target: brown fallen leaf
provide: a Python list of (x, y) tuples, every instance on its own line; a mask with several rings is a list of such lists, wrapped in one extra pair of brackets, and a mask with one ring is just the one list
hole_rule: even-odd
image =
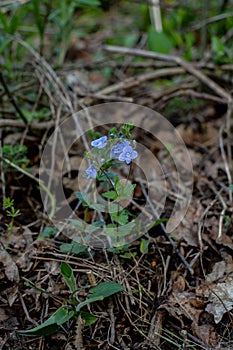
[(215, 323), (219, 323), (225, 313), (233, 309), (233, 279), (228, 277), (224, 283), (219, 283), (215, 285), (211, 288), (211, 292), (209, 298), (209, 302), (206, 307), (206, 311), (212, 314), (213, 314)]
[(7, 289), (3, 291), (8, 300), (9, 305), (12, 306), (17, 296), (19, 279), (19, 274), (18, 269), (16, 264), (12, 259), (9, 253), (5, 250), (4, 246), (0, 242), (0, 262), (3, 264), (4, 268), (4, 272), (5, 276), (10, 282), (14, 283), (14, 286)]
[(225, 231), (224, 227), (223, 226), (223, 231), (221, 236), (220, 238), (218, 237), (219, 233), (219, 219), (217, 216), (213, 216), (210, 218), (207, 219), (209, 220), (205, 220), (204, 225), (205, 228), (207, 233), (203, 233), (203, 240), (208, 239), (208, 236), (214, 242), (218, 242), (216, 243), (221, 244), (232, 250), (233, 250), (233, 237), (226, 234)]
[(9, 317), (6, 313), (5, 309), (1, 307), (0, 310), (0, 323), (1, 323), (8, 319)]
[(217, 345), (218, 336), (214, 330), (214, 329), (213, 325), (209, 324), (200, 325), (200, 326), (194, 323), (192, 323), (191, 328), (194, 335), (208, 345), (215, 348)]
[(5, 269), (5, 274), (7, 278), (9, 281), (18, 283), (19, 281), (19, 274), (18, 269), (16, 264), (12, 259), (9, 253), (7, 252), (2, 244), (0, 244), (0, 261), (3, 265)]
[[(197, 234), (198, 230), (198, 224), (200, 220), (201, 216), (203, 212), (203, 208), (199, 200), (193, 200), (180, 224), (176, 228), (176, 229), (172, 231), (172, 235), (174, 236), (177, 241), (180, 240), (184, 240), (191, 246), (199, 247), (198, 246), (198, 238)], [(170, 218), (169, 222), (172, 222)], [(174, 219), (175, 221), (175, 216)]]
[[(175, 291), (173, 292), (172, 292), (167, 303), (163, 305), (163, 309), (164, 307), (169, 313), (171, 315), (176, 318), (182, 323), (183, 323), (182, 319), (184, 317), (189, 319), (194, 323), (198, 324), (200, 314), (204, 311), (193, 306), (196, 303), (194, 302), (197, 297), (194, 293), (187, 291), (179, 292)], [(181, 325), (184, 326), (184, 324)]]

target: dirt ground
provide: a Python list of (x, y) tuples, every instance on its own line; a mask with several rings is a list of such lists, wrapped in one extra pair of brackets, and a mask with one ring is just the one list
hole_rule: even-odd
[[(105, 25), (84, 39), (73, 38), (62, 67), (58, 69), (48, 59), (41, 57), (37, 51), (27, 48), (27, 55), (17, 74), (18, 79), (13, 86), (10, 77), (5, 80), (22, 113), (27, 109), (32, 113), (44, 113), (45, 117), (33, 119), (27, 126), (18, 114), (6, 89), (0, 86), (1, 109), (6, 111), (0, 119), (1, 149), (10, 144), (11, 150), (19, 144), (27, 147), (25, 152), (16, 148), (12, 155), (9, 149), (1, 153), (1, 202), (8, 197), (14, 200), (14, 208), (21, 213), (13, 220), (7, 214), (7, 208), (0, 207), (0, 349), (5, 350), (139, 349), (143, 350), (156, 349), (233, 349), (233, 259), (232, 180), (233, 172), (232, 153), (233, 149), (232, 126), (232, 65), (216, 65), (210, 60), (186, 62), (175, 51), (173, 55), (162, 55), (149, 52), (142, 41), (130, 49), (105, 44), (106, 38), (113, 35), (118, 14), (116, 7), (112, 6), (105, 16)], [(155, 135), (145, 130), (144, 125), (134, 131), (135, 140), (146, 147), (162, 166), (167, 178), (167, 199), (159, 218), (163, 219), (124, 249), (113, 250), (89, 247), (79, 252), (68, 252), (60, 247), (70, 243), (75, 234), (60, 230), (59, 234), (45, 212), (38, 182), (42, 154), (47, 141), (58, 124), (85, 107), (106, 103), (132, 103), (149, 108), (159, 113), (172, 124), (183, 140), (192, 162), (192, 184), (184, 180), (182, 192), (184, 196), (187, 186), (193, 186), (192, 195), (186, 215), (172, 233), (166, 231), (166, 220), (172, 212), (177, 194), (177, 170), (171, 160), (168, 145), (161, 144), (159, 132)], [(67, 301), (70, 295), (60, 271), (61, 262), (66, 262), (71, 266), (79, 288), (81, 300), (85, 300), (87, 289), (97, 283), (114, 281), (123, 286), (124, 291), (86, 306), (83, 310), (97, 317), (95, 322), (87, 327), (81, 317), (67, 321), (52, 334), (43, 336), (28, 336), (20, 334), (16, 331), (30, 329), (42, 323)], [(73, 209), (78, 201), (72, 196), (77, 189), (79, 167), (86, 145), (72, 145), (68, 155), (69, 170), (63, 175), (63, 186), (66, 199)], [(136, 204), (130, 206), (137, 216), (147, 197), (134, 170), (131, 180), (138, 184), (134, 193)], [(81, 219), (85, 214), (82, 205), (76, 212)], [(108, 119), (112, 126), (118, 117), (117, 113)], [(14, 38), (17, 45), (25, 45), (20, 39)], [(142, 239), (148, 243), (146, 249), (142, 248)], [(124, 24), (130, 26), (127, 15)], [(57, 169), (60, 160), (55, 158)], [(163, 138), (170, 141), (166, 133)], [(56, 179), (55, 171), (51, 176)]]

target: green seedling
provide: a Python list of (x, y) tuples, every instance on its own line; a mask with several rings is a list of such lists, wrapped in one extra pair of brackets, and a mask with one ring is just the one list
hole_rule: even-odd
[(18, 227), (15, 226), (15, 218), (21, 214), (20, 210), (16, 210), (14, 206), (14, 199), (11, 199), (8, 197), (3, 200), (3, 206), (6, 211), (6, 215), (11, 218), (10, 223), (6, 224), (7, 228), (10, 233), (12, 233), (18, 230)]
[[(93, 315), (88, 312), (81, 310), (86, 306), (96, 302), (101, 301), (106, 298), (112, 295), (124, 290), (122, 286), (117, 283), (113, 282), (103, 282), (94, 287), (87, 286), (82, 288), (78, 288), (76, 282), (76, 278), (72, 269), (70, 265), (62, 261), (60, 268), (60, 272), (69, 290), (70, 296), (69, 298), (63, 301), (63, 305), (59, 308), (44, 322), (40, 325), (28, 330), (22, 330), (17, 332), (22, 335), (33, 336), (42, 336), (53, 333), (59, 329), (62, 325), (67, 324), (71, 324), (71, 322), (76, 320), (80, 315), (85, 322), (85, 326), (89, 326), (95, 322), (97, 318)], [(49, 296), (53, 297), (51, 294), (42, 289), (37, 287), (31, 282), (27, 280), (26, 283), (27, 286), (32, 288), (38, 292), (47, 294)], [(85, 300), (80, 301), (78, 294), (81, 290), (88, 290), (87, 295)]]

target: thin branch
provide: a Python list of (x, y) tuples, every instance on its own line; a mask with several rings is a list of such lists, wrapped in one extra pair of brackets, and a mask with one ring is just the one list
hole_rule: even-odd
[(1, 70), (0, 71), (0, 81), (6, 93), (6, 94), (14, 107), (20, 118), (21, 118), (25, 125), (29, 124), (26, 118), (21, 110), (18, 105), (14, 97), (8, 87)]
[(4, 200), (6, 196), (6, 186), (5, 175), (3, 167), (3, 161), (1, 157), (3, 157), (3, 150), (2, 146), (3, 148), (2, 131), (0, 128), (0, 167), (1, 171), (0, 176), (1, 174), (2, 191), (2, 196)]
[[(25, 128), (25, 123), (19, 120), (7, 119), (0, 119), (0, 128), (9, 127)], [(30, 129), (34, 129), (41, 130), (48, 129), (54, 126), (55, 125), (55, 121), (47, 121), (45, 122), (34, 122), (31, 124), (30, 125)]]
[(162, 108), (166, 102), (176, 97), (183, 96), (194, 97), (192, 98), (207, 100), (215, 102), (219, 104), (225, 104), (227, 103), (226, 100), (214, 95), (212, 95), (205, 93), (200, 93), (191, 89), (188, 89), (182, 88), (177, 91), (170, 93), (161, 97), (157, 103), (156, 101), (156, 107)]
[[(222, 125), (219, 131), (219, 143), (221, 154), (224, 164), (229, 186), (232, 184), (232, 178), (229, 166), (224, 148), (223, 141), (223, 133), (224, 125)], [(232, 190), (229, 190), (229, 201), (232, 202)]]
[(138, 49), (133, 49), (116, 46), (104, 46), (103, 48), (105, 51), (118, 53), (126, 55), (131, 55), (143, 57), (148, 58), (152, 58), (167, 61), (174, 62), (178, 65), (185, 69), (186, 71), (194, 76), (206, 85), (218, 95), (224, 98), (229, 104), (232, 100), (232, 95), (229, 93), (200, 70), (196, 68), (192, 64), (185, 61), (180, 57), (173, 55), (169, 55)]
[(101, 95), (108, 94), (118, 91), (122, 89), (128, 89), (137, 86), (146, 81), (153, 80), (159, 78), (168, 76), (173, 75), (179, 75), (184, 73), (184, 69), (176, 67), (174, 68), (166, 68), (153, 71), (150, 71), (140, 75), (133, 77), (128, 78), (120, 82), (107, 87), (101, 90), (97, 93)]
[(227, 18), (233, 17), (233, 12), (229, 12), (231, 13), (226, 13), (217, 15), (206, 19), (199, 22), (195, 24), (191, 27), (191, 30), (198, 30), (205, 26), (209, 24), (214, 23), (218, 21), (223, 20)]

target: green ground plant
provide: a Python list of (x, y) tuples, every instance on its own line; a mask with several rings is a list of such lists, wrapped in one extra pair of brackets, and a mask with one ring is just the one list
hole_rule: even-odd
[(3, 202), (3, 206), (6, 211), (6, 215), (10, 218), (10, 222), (6, 224), (8, 230), (10, 234), (18, 230), (18, 227), (15, 226), (15, 218), (21, 214), (20, 210), (15, 209), (14, 204), (14, 199), (10, 199), (9, 197), (5, 198), (4, 198)]
[[(119, 284), (115, 282), (103, 282), (93, 287), (87, 286), (78, 289), (73, 269), (66, 262), (62, 262), (60, 268), (60, 272), (69, 290), (70, 296), (68, 299), (61, 300), (63, 305), (56, 310), (47, 320), (40, 325), (32, 329), (19, 331), (17, 332), (22, 335), (33, 336), (42, 336), (53, 333), (59, 329), (62, 325), (66, 324), (71, 327), (73, 321), (74, 323), (80, 315), (85, 322), (85, 326), (89, 326), (96, 322), (97, 318), (90, 313), (82, 310), (83, 307), (104, 299), (125, 289)], [(25, 285), (39, 292), (51, 296), (53, 299), (53, 295), (40, 288), (37, 288), (32, 282), (26, 281)], [(86, 299), (81, 301), (78, 292), (88, 290)]]
[[(84, 221), (72, 220), (71, 223), (77, 227), (85, 234), (85, 239), (88, 239), (89, 235), (96, 231), (100, 231), (100, 235), (107, 237), (110, 247), (112, 247), (126, 244), (125, 237), (133, 230), (137, 229), (131, 219), (135, 218), (134, 214), (124, 207), (124, 203), (132, 196), (136, 185), (130, 182), (130, 176), (132, 168), (132, 160), (136, 158), (138, 154), (136, 150), (136, 143), (132, 137), (131, 132), (134, 127), (132, 124), (124, 124), (118, 131), (115, 127), (111, 129), (108, 136), (103, 136), (96, 138), (91, 142), (92, 152), (86, 152), (86, 157), (91, 163), (83, 175), (90, 181), (91, 188), (88, 193), (80, 191), (76, 193), (77, 198), (81, 201), (84, 208), (85, 208)], [(105, 213), (104, 221), (96, 221), (88, 224), (87, 219), (90, 211), (97, 211)], [(117, 171), (124, 163), (128, 168), (128, 175), (126, 179), (120, 179)], [(101, 194), (96, 193), (95, 186), (96, 181), (99, 186), (102, 186), (103, 190)]]
[[(29, 160), (27, 154), (28, 150), (26, 146), (24, 145), (19, 144), (13, 145), (9, 144), (5, 144), (2, 148), (3, 157), (5, 158), (16, 165), (24, 169), (28, 168)], [(12, 166), (5, 162), (3, 162), (4, 167), (9, 171), (15, 171), (15, 169), (11, 167)]]
[[(81, 12), (92, 9), (98, 9), (101, 4), (99, 0), (71, 0), (59, 1), (55, 0), (51, 1), (45, 0), (41, 1), (33, 0), (27, 3), (10, 5), (3, 8), (5, 9), (0, 11), (0, 54), (4, 57), (3, 65), (12, 75), (13, 65), (25, 55), (25, 51), (21, 45), (14, 43), (14, 35), (21, 35), (24, 39), (27, 42), (40, 52), (41, 55), (44, 55), (45, 42), (46, 36), (46, 30), (50, 31), (51, 51), (57, 55), (57, 62), (58, 66), (62, 65), (69, 45), (72, 32), (77, 27), (78, 16), (77, 9)], [(39, 45), (37, 40), (34, 39), (39, 36)], [(37, 46), (35, 48), (35, 42)]]

